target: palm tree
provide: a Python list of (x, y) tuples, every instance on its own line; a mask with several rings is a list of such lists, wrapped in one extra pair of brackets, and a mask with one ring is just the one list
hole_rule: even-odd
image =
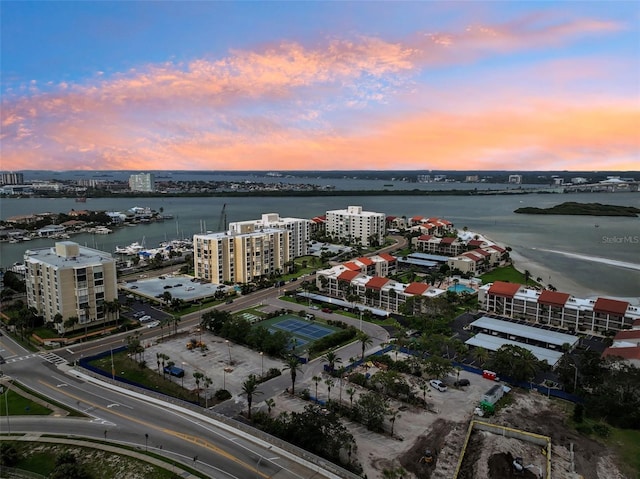
[(181, 320), (182, 319), (180, 316), (174, 315), (171, 320), (173, 322), (174, 330), (174, 334), (177, 334), (178, 324)]
[(320, 376), (314, 375), (312, 378), (315, 384), (315, 401), (317, 404), (318, 400), (318, 386), (319, 382), (323, 379)]
[(477, 347), (473, 350), (472, 354), (475, 360), (479, 362), (480, 366), (482, 366), (486, 363), (489, 358), (489, 351), (486, 349), (481, 347)]
[(203, 381), (205, 392), (205, 408), (208, 408), (208, 390), (209, 388), (212, 384), (212, 379), (206, 376), (204, 376)]
[(335, 369), (335, 364), (343, 363), (342, 362), (342, 358), (338, 357), (334, 350), (330, 350), (332, 351), (329, 351), (323, 356), (321, 358), (322, 361), (327, 362), (331, 373), (333, 373)]
[(301, 372), (301, 365), (297, 357), (291, 355), (286, 358), (285, 363), (284, 370), (289, 370), (290, 372), (292, 383), (291, 395), (295, 395), (295, 383), (298, 370)]
[(204, 374), (198, 371), (193, 373), (194, 378), (196, 383), (196, 388), (198, 404), (199, 404), (200, 381), (204, 378)]
[(268, 413), (270, 416), (272, 408), (275, 406), (275, 402), (273, 398), (270, 398), (265, 401), (268, 409)]
[(162, 353), (156, 353), (157, 365), (158, 370), (158, 374), (160, 374), (161, 355), (161, 354)]
[(426, 394), (429, 389), (428, 385), (426, 381), (421, 381), (420, 384), (420, 388), (423, 393), (423, 399), (425, 407), (426, 409)]
[(351, 388), (347, 388), (345, 392), (347, 393), (350, 399), (350, 409), (353, 409), (353, 398), (355, 394), (356, 390), (350, 387)]
[(163, 379), (167, 378), (166, 377), (165, 369), (166, 360), (167, 362), (170, 358), (169, 356), (163, 353), (161, 353), (160, 356), (160, 358), (162, 362), (162, 368)]
[(393, 409), (389, 411), (389, 419), (391, 423), (391, 432), (390, 430), (391, 437), (393, 437), (394, 431), (394, 427), (396, 419), (400, 417), (399, 410), (395, 409)]
[(251, 418), (251, 411), (253, 396), (259, 394), (263, 394), (257, 390), (258, 386), (258, 382), (255, 375), (251, 374), (243, 383), (241, 389), (241, 394), (246, 394), (247, 398), (248, 406), (248, 414), (247, 414), (249, 421)]
[(328, 397), (327, 402), (330, 402), (330, 395), (331, 389), (334, 384), (334, 381), (330, 378), (325, 380), (325, 383), (327, 387), (328, 391)]
[(362, 354), (361, 359), (364, 360), (365, 351), (367, 346), (371, 345), (373, 341), (372, 340), (366, 333), (362, 332), (360, 332), (357, 337), (358, 339), (361, 343), (362, 350)]
[(525, 270), (524, 273), (525, 286), (526, 285), (528, 285), (528, 282), (531, 276), (531, 274), (529, 270)]

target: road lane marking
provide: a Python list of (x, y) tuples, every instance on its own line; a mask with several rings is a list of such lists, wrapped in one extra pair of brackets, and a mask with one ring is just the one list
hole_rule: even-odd
[[(267, 479), (270, 477), (256, 469), (251, 465), (246, 463), (232, 454), (221, 449), (208, 441), (183, 433), (162, 427), (156, 425), (147, 421), (136, 418), (120, 412), (112, 408), (102, 406), (96, 403), (93, 403), (79, 396), (69, 393), (57, 387), (57, 391), (75, 400), (79, 403), (81, 402), (91, 406), (91, 410), (102, 410), (114, 415), (149, 428), (178, 438), (184, 441), (199, 445), (239, 465), (255, 474)], [(39, 380), (41, 384), (53, 390), (54, 386), (43, 381)], [(98, 421), (108, 421), (105, 419), (101, 418), (94, 416)]]

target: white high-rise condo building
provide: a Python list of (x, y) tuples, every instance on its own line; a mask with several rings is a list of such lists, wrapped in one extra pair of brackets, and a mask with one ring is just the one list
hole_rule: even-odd
[[(88, 323), (100, 323), (117, 318), (119, 312), (110, 309), (108, 305), (117, 299), (117, 282), (115, 260), (110, 254), (98, 250), (80, 246), (76, 242), (62, 241), (51, 247), (27, 250), (24, 255), (26, 270), (27, 304), (32, 307), (48, 322), (54, 323), (57, 330), (62, 333), (66, 330), (84, 327)], [(70, 318), (77, 318), (77, 324), (65, 326)]]
[(289, 231), (289, 251), (292, 258), (304, 256), (308, 254), (308, 246), (310, 238), (311, 221), (307, 219), (295, 218), (280, 218), (278, 213), (262, 214), (261, 219), (229, 223), (229, 229), (231, 233), (246, 233), (268, 229), (284, 229)]
[(155, 191), (155, 179), (154, 174), (150, 173), (140, 173), (136, 174), (130, 175), (129, 182), (129, 186), (131, 191), (147, 192), (151, 192)]
[(212, 283), (220, 284), (225, 282), (238, 283), (248, 283), (283, 271), (289, 261), (293, 259), (289, 249), (289, 243), (290, 231), (283, 229), (266, 228), (258, 231), (243, 233), (235, 233), (231, 231), (218, 233), (194, 235), (194, 265), (196, 278)]
[(363, 211), (361, 206), (349, 206), (345, 209), (328, 211), (326, 213), (326, 234), (333, 237), (344, 240), (348, 240), (353, 244), (359, 244), (363, 246), (380, 245), (384, 243), (385, 227), (385, 214), (375, 212)]

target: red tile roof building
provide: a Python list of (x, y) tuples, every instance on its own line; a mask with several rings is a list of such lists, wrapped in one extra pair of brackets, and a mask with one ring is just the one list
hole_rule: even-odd
[(487, 311), (510, 317), (525, 319), (532, 322), (550, 325), (578, 332), (587, 332), (593, 334), (602, 334), (607, 331), (618, 331), (629, 328), (640, 319), (640, 307), (631, 305), (628, 302), (606, 298), (588, 299), (577, 298), (567, 293), (546, 290), (540, 291), (519, 284), (497, 281), (480, 288), (478, 299), (483, 308)]

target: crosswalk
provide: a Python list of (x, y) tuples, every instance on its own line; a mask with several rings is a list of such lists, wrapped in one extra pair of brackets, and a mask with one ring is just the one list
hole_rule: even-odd
[(41, 357), (48, 362), (52, 363), (53, 364), (58, 365), (67, 363), (67, 360), (61, 357), (54, 353), (48, 352), (46, 353), (40, 353), (40, 357)]

